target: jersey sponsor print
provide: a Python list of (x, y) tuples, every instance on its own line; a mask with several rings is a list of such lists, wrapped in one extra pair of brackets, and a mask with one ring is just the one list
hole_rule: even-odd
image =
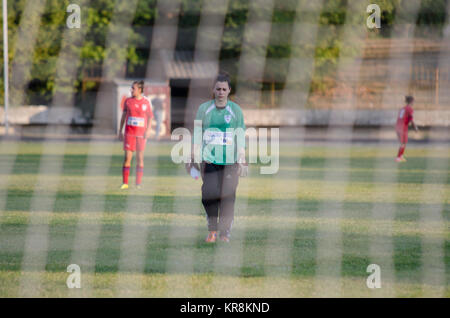
[(237, 157), (238, 149), (245, 148), (245, 125), (242, 111), (239, 105), (229, 100), (225, 107), (216, 107), (213, 99), (200, 105), (195, 120), (201, 122), (201, 138), (198, 138), (196, 129), (194, 129), (194, 144), (202, 139), (202, 159), (208, 162), (221, 165), (232, 164), (236, 163)]
[(127, 98), (124, 103), (124, 110), (127, 113), (125, 131), (125, 135), (140, 137), (144, 137), (147, 128), (148, 122), (153, 116), (150, 103), (148, 99), (144, 98), (139, 99), (135, 98)]
[(402, 130), (407, 129), (407, 128), (409, 124), (413, 119), (413, 110), (411, 106), (407, 105), (400, 109), (397, 119), (396, 128), (398, 130)]
[(411, 106), (407, 105), (400, 109), (397, 117), (396, 130), (398, 138), (401, 143), (407, 143), (408, 141), (408, 127), (409, 123), (413, 120), (413, 110)]

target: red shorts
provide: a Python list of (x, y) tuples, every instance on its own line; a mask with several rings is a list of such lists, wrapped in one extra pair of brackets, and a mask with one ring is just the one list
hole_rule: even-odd
[(400, 143), (405, 144), (408, 142), (408, 130), (402, 129), (398, 129), (396, 130), (398, 139)]
[(131, 135), (125, 135), (124, 138), (124, 150), (133, 151), (144, 151), (145, 149), (146, 144), (146, 140), (144, 137)]

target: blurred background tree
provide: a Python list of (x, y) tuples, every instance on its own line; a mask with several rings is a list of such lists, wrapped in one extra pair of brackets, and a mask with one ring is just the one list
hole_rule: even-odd
[[(291, 47), (289, 40), (292, 36), (294, 21), (314, 23), (308, 20), (308, 11), (300, 12), (300, 17), (296, 16), (297, 6), (300, 0), (274, 0), (275, 4), (272, 19), (272, 32), (266, 54), (268, 61), (279, 59), (280, 63), (266, 63), (265, 77), (272, 80), (272, 88), (264, 84), (263, 89), (282, 89), (285, 83), (289, 57), (313, 55), (315, 59), (311, 85), (311, 90), (327, 90), (327, 78), (335, 72), (338, 59), (343, 50), (352, 48), (343, 47), (339, 35), (341, 27), (352, 18), (346, 16), (348, 0), (324, 0), (317, 23), (324, 33), (319, 31), (315, 42), (301, 47)], [(52, 100), (56, 70), (56, 61), (61, 48), (62, 37), (68, 15), (66, 9), (69, 4), (80, 2), (75, 0), (47, 0), (40, 25), (33, 25), (29, 28), (39, 28), (26, 95), (25, 104), (47, 104)], [(91, 73), (100, 72), (105, 55), (105, 45), (108, 28), (114, 12), (115, 1), (107, 0), (89, 1), (89, 8), (83, 8), (82, 27), (88, 27), (85, 39), (81, 48), (73, 48), (80, 50), (81, 58), (77, 81), (72, 85), (78, 94), (83, 90), (96, 90), (99, 84), (94, 81), (83, 82), (83, 77)], [(156, 6), (157, 0), (139, 0), (126, 53), (127, 67), (126, 73), (128, 77), (144, 76), (149, 53), (151, 37), (151, 29), (158, 14)], [(230, 0), (226, 16), (220, 56), (221, 61), (227, 61), (230, 74), (236, 74), (238, 60), (241, 52), (244, 30), (248, 17), (250, 0)], [(181, 0), (177, 49), (184, 50), (195, 50), (196, 31), (199, 24), (203, 0)], [(446, 20), (447, 0), (422, 0), (416, 24), (433, 27), (431, 33), (441, 32)], [(382, 31), (370, 33), (370, 37), (390, 37), (393, 22), (401, 22), (405, 17), (397, 13), (408, 6), (408, 0), (378, 0), (373, 2), (379, 5), (382, 11), (381, 17)], [(18, 29), (27, 0), (8, 1), (9, 49), (10, 63), (20, 63), (21, 56), (15, 46)], [(3, 98), (3, 75), (0, 81), (0, 98)], [(425, 28), (421, 28), (420, 36), (427, 36)], [(230, 65), (228, 61), (237, 61)]]

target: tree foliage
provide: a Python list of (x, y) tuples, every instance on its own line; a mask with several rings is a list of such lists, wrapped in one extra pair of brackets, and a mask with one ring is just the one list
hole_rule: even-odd
[[(314, 2), (307, 0), (274, 0), (270, 40), (265, 53), (268, 60), (287, 61), (291, 58), (311, 56), (315, 59), (314, 75), (317, 82), (333, 72), (339, 57), (343, 54), (351, 54), (352, 47), (343, 44), (342, 33), (343, 26), (349, 23), (356, 23), (369, 15), (364, 11), (358, 16), (348, 14), (348, 8), (352, 0), (324, 0), (318, 15), (311, 14)], [(28, 90), (30, 98), (39, 97), (42, 102), (49, 102), (55, 91), (56, 62), (61, 49), (61, 45), (68, 15), (66, 8), (71, 3), (81, 3), (83, 0), (47, 0), (40, 24), (28, 26), (39, 30), (34, 50)], [(80, 91), (82, 78), (86, 70), (101, 66), (105, 59), (107, 38), (113, 17), (119, 3), (128, 5), (126, 1), (96, 0), (89, 2), (89, 7), (82, 7), (82, 27), (87, 28), (83, 44), (74, 48), (81, 56), (77, 80), (72, 85), (76, 91)], [(410, 0), (377, 0), (372, 2), (378, 4), (382, 10), (381, 21), (383, 26), (382, 32), (369, 34), (376, 37), (390, 36), (390, 28), (396, 23), (415, 23), (422, 26), (432, 26), (439, 31), (446, 22), (447, 0), (421, 0), (418, 16), (410, 15)], [(145, 68), (149, 54), (147, 45), (150, 39), (138, 30), (152, 27), (159, 13), (157, 9), (157, 0), (138, 0), (126, 51), (117, 50), (127, 62), (128, 74), (135, 74), (136, 69)], [(229, 0), (221, 46), (220, 57), (222, 61), (238, 61), (241, 51), (250, 10), (251, 0)], [(178, 22), (179, 30), (188, 30), (187, 34), (180, 31), (177, 48), (195, 50), (196, 29), (199, 24), (204, 0), (180, 0), (181, 6)], [(8, 5), (9, 47), (9, 63), (20, 62), (19, 48), (15, 47), (17, 40), (17, 33), (27, 0), (9, 0)], [(318, 24), (317, 35), (313, 41), (295, 45), (293, 41), (295, 26), (299, 23)], [(265, 77), (274, 79), (282, 87), (289, 65), (282, 62), (277, 64), (266, 64)], [(262, 6), (256, 8), (256, 17), (267, 9)], [(237, 63), (231, 71), (236, 71)], [(3, 78), (0, 83), (3, 88)]]

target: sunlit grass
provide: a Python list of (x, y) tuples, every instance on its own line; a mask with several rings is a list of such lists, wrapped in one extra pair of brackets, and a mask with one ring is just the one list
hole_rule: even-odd
[[(437, 160), (450, 160), (445, 149), (415, 146), (407, 150), (408, 162), (398, 166), (391, 164), (396, 151), (394, 146), (356, 145), (346, 151), (335, 145), (329, 147), (296, 143), (280, 144), (280, 168), (277, 175), (259, 175), (259, 165), (252, 165), (249, 178), (240, 180), (236, 207), (247, 206), (245, 210), (237, 208), (230, 246), (210, 246), (203, 242), (206, 232), (204, 212), (200, 207), (200, 181), (194, 181), (170, 160), (171, 143), (150, 144), (147, 150), (143, 189), (118, 190), (121, 183), (122, 149), (119, 143), (66, 143), (64, 158), (56, 156), (60, 143), (54, 142), (46, 146), (48, 156), (54, 156), (54, 160), (63, 160), (62, 170), (40, 177), (42, 199), (54, 197), (53, 209), (49, 211), (34, 211), (34, 222), (49, 224), (49, 247), (46, 270), (43, 274), (41, 295), (59, 297), (79, 296), (102, 297), (119, 296), (116, 287), (118, 274), (141, 282), (140, 297), (210, 297), (317, 297), (317, 285), (327, 283), (315, 280), (317, 227), (337, 223), (342, 232), (343, 248), (341, 271), (342, 297), (376, 297), (381, 294), (366, 287), (366, 267), (373, 262), (369, 254), (370, 241), (389, 235), (393, 242), (395, 282), (383, 282), (394, 287), (397, 296), (418, 297), (436, 294), (440, 287), (424, 285), (422, 281), (421, 242), (424, 237), (443, 241), (445, 270), (444, 296), (449, 297), (450, 265), (450, 173), (433, 164)], [(43, 147), (41, 143), (19, 142), (17, 155), (6, 141), (0, 148), (0, 173), (6, 182), (0, 183), (1, 212), (0, 217), (0, 297), (18, 296), (24, 245)], [(100, 226), (101, 232), (94, 273), (82, 272), (83, 290), (68, 290), (66, 284), (76, 231), (79, 226)], [(125, 218), (132, 231), (147, 231), (144, 273), (120, 273), (118, 267)], [(291, 254), (290, 272), (278, 277), (267, 276), (266, 252), (270, 246), (286, 246)], [(176, 252), (194, 256), (193, 273), (167, 273), (168, 254)], [(345, 160), (348, 153), (347, 180), (324, 178), (325, 174), (337, 168), (326, 166), (327, 160)], [(419, 226), (422, 207), (441, 208), (443, 224), (431, 222), (425, 229)], [(342, 200), (343, 212), (340, 220), (318, 217), (323, 202), (333, 204)], [(224, 251), (232, 257), (242, 256), (242, 263), (221, 269), (217, 274), (214, 265), (219, 253)], [(91, 163), (100, 167), (103, 162), (110, 162), (107, 175), (85, 175), (89, 148), (94, 159)], [(374, 204), (390, 211), (393, 220), (373, 219)], [(194, 235), (169, 242), (169, 232), (190, 228), (186, 235)], [(86, 203), (81, 211), (82, 202), (105, 202), (100, 212)], [(286, 242), (281, 239), (286, 231), (292, 234), (292, 242)], [(377, 173), (387, 174), (389, 178), (374, 178)], [(274, 178), (281, 187), (273, 189)], [(8, 166), (12, 167), (12, 174), (5, 170)], [(135, 291), (130, 289), (129, 294), (136, 296)], [(174, 211), (180, 204), (184, 209)], [(333, 158), (324, 157), (332, 152)], [(344, 198), (339, 196), (344, 188)], [(180, 286), (174, 291), (170, 286)], [(293, 213), (285, 215), (286, 209)], [(425, 188), (428, 196), (422, 195)], [(121, 295), (128, 295), (125, 289)]]

